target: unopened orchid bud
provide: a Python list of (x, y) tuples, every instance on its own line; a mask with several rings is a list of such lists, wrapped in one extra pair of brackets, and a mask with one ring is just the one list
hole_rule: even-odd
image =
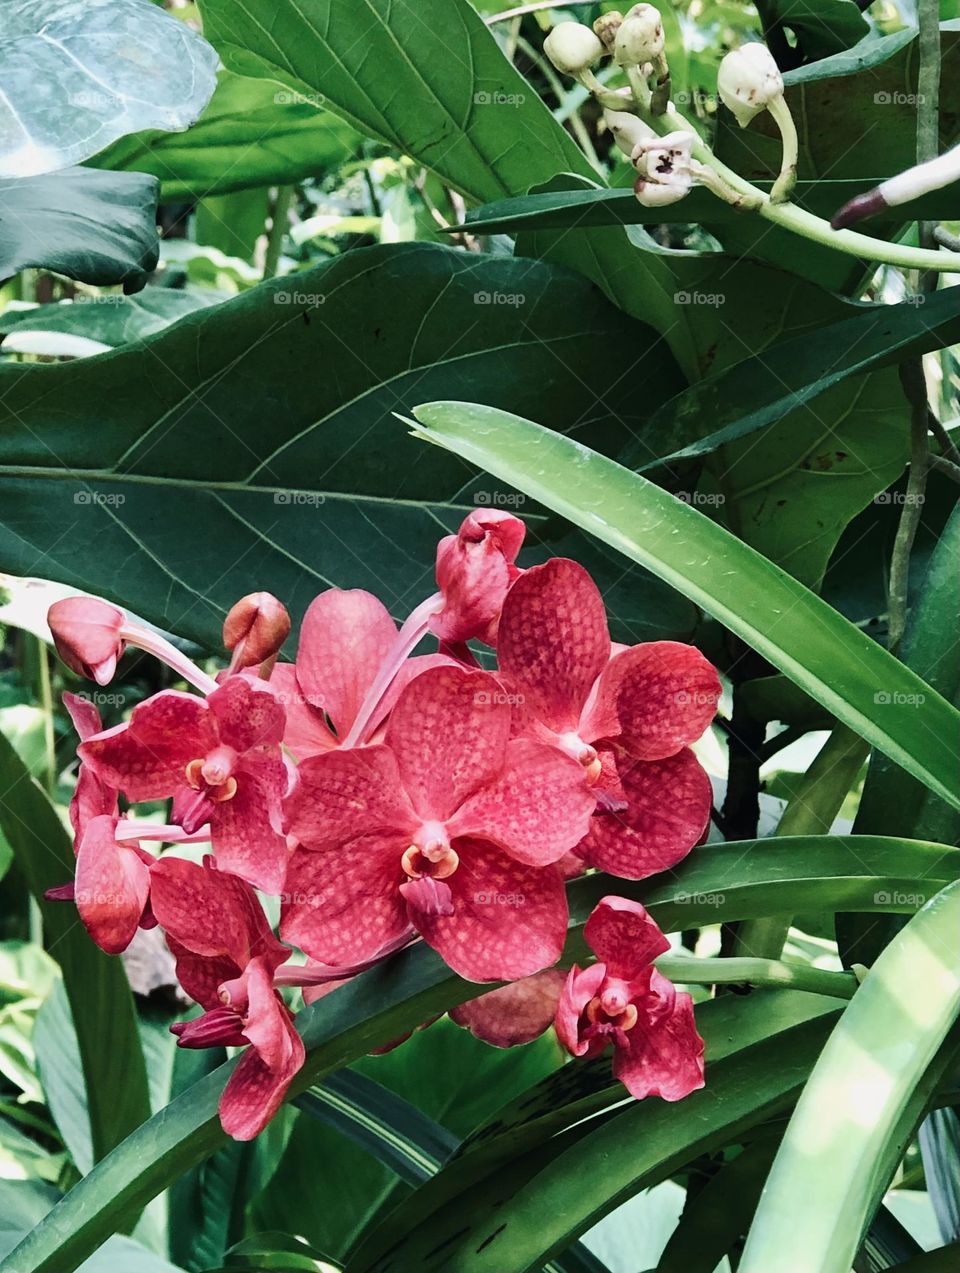
[(769, 107), (775, 98), (782, 96), (784, 89), (783, 80), (776, 62), (764, 44), (753, 42), (732, 51), (723, 58), (718, 71), (718, 92), (722, 101), (734, 115), (741, 127), (745, 127), (757, 115)]
[(696, 138), (691, 132), (677, 131), (664, 136), (641, 141), (630, 155), (638, 174), (634, 188), (637, 199), (643, 206), (654, 207), (666, 206), (680, 200), (688, 193), (695, 181), (695, 174), (692, 159), (692, 147)]
[(588, 26), (571, 21), (560, 23), (550, 32), (544, 43), (544, 51), (556, 69), (565, 74), (576, 76), (589, 68), (603, 56), (605, 50), (598, 36)]
[(57, 653), (65, 664), (74, 672), (104, 685), (111, 680), (124, 647), (121, 630), (125, 621), (121, 611), (108, 603), (93, 597), (77, 596), (58, 601), (50, 607), (47, 618)]
[(593, 30), (607, 51), (612, 53), (614, 48), (617, 33), (624, 20), (623, 14), (618, 11), (612, 11), (602, 15), (593, 22)]
[(229, 612), (223, 625), (223, 642), (226, 649), (233, 651), (231, 670), (260, 665), (277, 654), (290, 634), (291, 622), (287, 610), (279, 600), (267, 591), (249, 594), (236, 603)]
[(614, 60), (622, 66), (653, 64), (663, 56), (665, 40), (661, 13), (655, 6), (645, 3), (634, 5), (625, 16), (616, 33), (614, 48)]
[(837, 211), (831, 222), (834, 229), (845, 228), (869, 216), (877, 214), (887, 208), (903, 204), (960, 179), (960, 145), (936, 157), (889, 178), (873, 189), (855, 197)]
[(604, 112), (604, 119), (618, 147), (626, 156), (631, 157), (640, 144), (657, 136), (654, 130), (637, 116), (625, 111), (615, 111), (607, 108)]
[(444, 642), (455, 644), (477, 639), (494, 646), (501, 609), (509, 587), (521, 572), (514, 564), (525, 534), (525, 526), (522, 520), (504, 512), (492, 510), (470, 512), (456, 534), (440, 540), (437, 552), (436, 575), (444, 607), (430, 619), (430, 629)]

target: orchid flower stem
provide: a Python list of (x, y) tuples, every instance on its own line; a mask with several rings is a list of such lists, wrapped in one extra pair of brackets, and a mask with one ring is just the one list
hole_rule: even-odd
[(207, 843), (210, 839), (210, 824), (205, 824), (192, 834), (186, 834), (179, 825), (143, 823), (121, 818), (117, 825), (115, 836), (118, 843), (122, 842), (143, 840), (175, 844)]
[(372, 720), (378, 706), (406, 659), (429, 629), (430, 619), (441, 610), (444, 604), (442, 594), (436, 593), (417, 606), (404, 622), (398, 634), (394, 646), (364, 698), (354, 722), (341, 747), (346, 748), (354, 747), (360, 742)]
[(721, 958), (702, 958), (666, 955), (655, 961), (658, 971), (675, 983), (691, 985), (738, 985), (788, 987), (848, 1000), (852, 998), (859, 985), (858, 977), (852, 972), (838, 972), (819, 969), (807, 965), (770, 959), (745, 957)]
[(795, 123), (784, 95), (780, 94), (771, 101), (768, 107), (768, 111), (778, 125), (782, 140), (782, 154), (781, 169), (770, 193), (771, 202), (778, 204), (788, 201), (796, 183), (798, 160), (798, 137)]
[(138, 625), (124, 624), (120, 630), (119, 635), (122, 640), (158, 658), (205, 695), (209, 694), (217, 688), (217, 682), (205, 673), (171, 643), (156, 633)]
[(754, 196), (744, 194), (730, 186), (723, 177), (710, 166), (694, 160), (691, 166), (698, 182), (723, 201), (738, 209), (745, 211), (756, 211), (760, 206), (762, 200)]
[[(744, 179), (717, 158), (703, 142), (698, 140), (693, 144), (692, 155), (721, 176), (730, 187), (755, 201), (758, 215), (772, 223), (817, 243), (860, 259), (892, 265), (902, 269), (917, 269), (960, 273), (960, 255), (885, 242), (850, 230), (833, 230), (828, 222), (791, 203), (774, 203), (767, 194)], [(697, 133), (692, 124), (671, 103), (662, 115), (644, 114), (646, 121), (662, 135), (678, 130)]]

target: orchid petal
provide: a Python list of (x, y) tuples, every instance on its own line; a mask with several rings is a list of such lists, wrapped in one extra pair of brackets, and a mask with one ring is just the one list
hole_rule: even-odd
[(237, 875), (255, 887), (268, 893), (279, 893), (283, 887), (288, 855), (286, 838), (281, 829), (281, 803), (286, 783), (286, 770), (280, 757), (261, 758), (255, 762), (253, 754), (236, 770), (237, 790), (232, 798), (214, 805), (210, 820), (212, 848), (219, 868)]
[(457, 1024), (469, 1029), (474, 1036), (497, 1047), (506, 1048), (528, 1043), (543, 1034), (554, 1020), (561, 990), (566, 981), (566, 974), (560, 969), (549, 969), (492, 991), (450, 1010), (449, 1015)]
[(598, 716), (601, 703), (619, 724), (619, 728), (610, 729), (611, 719), (603, 720), (604, 728), (594, 736), (621, 734), (623, 746), (637, 759), (658, 760), (675, 754), (683, 747), (697, 740), (706, 730), (716, 713), (721, 688), (716, 669), (692, 646), (666, 640), (636, 646), (611, 661), (601, 679), (598, 701)]
[(109, 816), (96, 816), (86, 826), (79, 845), (75, 885), (75, 898), (81, 919), (96, 944), (109, 954), (118, 954), (126, 949), (136, 932), (147, 901), (150, 875), (148, 868), (130, 846), (118, 844), (115, 838), (116, 818)]
[(284, 745), (298, 760), (332, 750), (337, 746), (337, 739), (327, 724), (321, 710), (311, 705), (297, 680), (296, 669), (293, 664), (277, 664), (273, 670), (270, 683), (285, 711)]
[(305, 847), (318, 850), (339, 845), (368, 833), (391, 831), (408, 838), (400, 847), (397, 861), (418, 822), (401, 787), (397, 761), (390, 749), (382, 745), (353, 750), (337, 751), (311, 757), (302, 762), (297, 771), (298, 783), (286, 803), (287, 829)]
[(658, 926), (641, 904), (618, 896), (608, 895), (601, 899), (587, 920), (584, 930), (584, 940), (606, 967), (607, 976), (624, 980), (629, 982), (643, 974), (655, 958), (669, 950), (671, 945)]
[(588, 1040), (580, 1038), (580, 1020), (586, 1006), (598, 993), (606, 974), (605, 965), (597, 963), (584, 970), (575, 965), (569, 972), (559, 998), (555, 1022), (558, 1039), (566, 1050), (575, 1056), (584, 1056), (590, 1047)]
[(254, 1138), (269, 1122), (281, 1105), (291, 1081), (304, 1064), (305, 1047), (288, 1014), (284, 1011), (280, 1024), (285, 1036), (282, 1064), (273, 1069), (255, 1047), (248, 1048), (225, 1087), (218, 1106), (223, 1130), (236, 1140), (246, 1141)]
[(672, 1013), (649, 1027), (645, 1025), (642, 1011), (637, 1024), (627, 1032), (627, 1047), (614, 1049), (613, 1073), (637, 1099), (656, 1094), (666, 1101), (678, 1101), (704, 1085), (703, 1041), (696, 1030), (692, 1000), (689, 994), (682, 992), (676, 995)]
[(207, 702), (216, 722), (220, 741), (240, 753), (259, 747), (280, 744), (284, 731), (284, 710), (276, 694), (267, 682), (242, 674), (227, 677), (208, 697)]

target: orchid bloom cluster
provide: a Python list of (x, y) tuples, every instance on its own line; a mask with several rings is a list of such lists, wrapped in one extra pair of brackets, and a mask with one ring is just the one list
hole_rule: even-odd
[[(330, 589), (314, 599), (303, 618), (295, 662), (277, 661), (291, 624), (283, 605), (267, 593), (253, 593), (234, 606), (223, 629), (230, 665), (212, 678), (169, 643), (102, 600), (78, 596), (53, 605), (48, 618), (58, 651), (71, 670), (105, 685), (128, 644), (159, 656), (197, 692), (166, 689), (138, 704), (124, 723), (105, 730), (89, 698), (65, 696), (80, 738), (78, 778), (70, 812), (75, 835), (76, 879), (53, 895), (73, 899), (92, 938), (107, 952), (121, 953), (141, 927), (160, 925), (176, 961), (178, 978), (203, 1014), (174, 1028), (183, 1047), (246, 1047), (220, 1101), (224, 1129), (239, 1140), (255, 1136), (275, 1112), (304, 1060), (304, 1048), (281, 989), (299, 985), (307, 1003), (411, 942), (423, 940), (463, 979), (508, 984), (452, 1012), (454, 1019), (501, 1047), (531, 1039), (555, 1020), (559, 1039), (574, 1056), (615, 1047), (615, 1071), (633, 1093), (676, 1099), (702, 1084), (702, 1053), (689, 1001), (652, 967), (667, 942), (641, 906), (611, 895), (597, 906), (584, 934), (599, 960), (583, 970), (558, 971), (569, 923), (564, 881), (590, 870), (635, 881), (676, 865), (705, 835), (712, 803), (709, 779), (690, 748), (716, 713), (718, 674), (695, 648), (668, 640), (626, 647), (611, 641), (602, 595), (582, 565), (559, 557), (523, 570), (515, 564), (526, 530), (519, 518), (478, 510), (437, 546), (437, 590), (398, 628), (383, 604), (367, 591)], [(280, 899), (279, 937), (273, 933), (261, 895)], [(168, 814), (153, 822), (135, 805), (166, 801)], [(190, 844), (208, 846), (202, 864), (190, 858)], [(435, 651), (414, 653), (432, 635)]]

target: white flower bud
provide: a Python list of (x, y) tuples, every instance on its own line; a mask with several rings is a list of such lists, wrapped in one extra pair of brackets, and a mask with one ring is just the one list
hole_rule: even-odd
[(664, 136), (643, 140), (635, 148), (631, 157), (638, 175), (634, 188), (638, 201), (645, 206), (655, 207), (668, 205), (678, 201), (688, 193), (696, 180), (691, 152), (695, 141), (694, 133), (677, 131)]
[(718, 90), (720, 98), (736, 117), (740, 126), (744, 127), (758, 114), (767, 108), (772, 101), (783, 94), (784, 87), (779, 68), (765, 44), (753, 42), (729, 53), (721, 61), (718, 73)]
[(590, 28), (582, 24), (570, 21), (561, 23), (550, 32), (544, 43), (544, 51), (555, 68), (562, 73), (574, 76), (586, 70), (603, 56), (604, 48), (599, 38)]
[(615, 60), (620, 66), (642, 65), (656, 61), (664, 52), (664, 34), (660, 10), (650, 4), (642, 3), (636, 5), (628, 12), (616, 33), (614, 49)]
[(627, 156), (631, 158), (638, 144), (657, 137), (655, 131), (637, 116), (628, 112), (604, 109), (604, 119), (618, 147)]
[(608, 52), (613, 52), (616, 35), (624, 20), (623, 14), (618, 11), (610, 11), (600, 16), (593, 24), (593, 30), (601, 41)]

